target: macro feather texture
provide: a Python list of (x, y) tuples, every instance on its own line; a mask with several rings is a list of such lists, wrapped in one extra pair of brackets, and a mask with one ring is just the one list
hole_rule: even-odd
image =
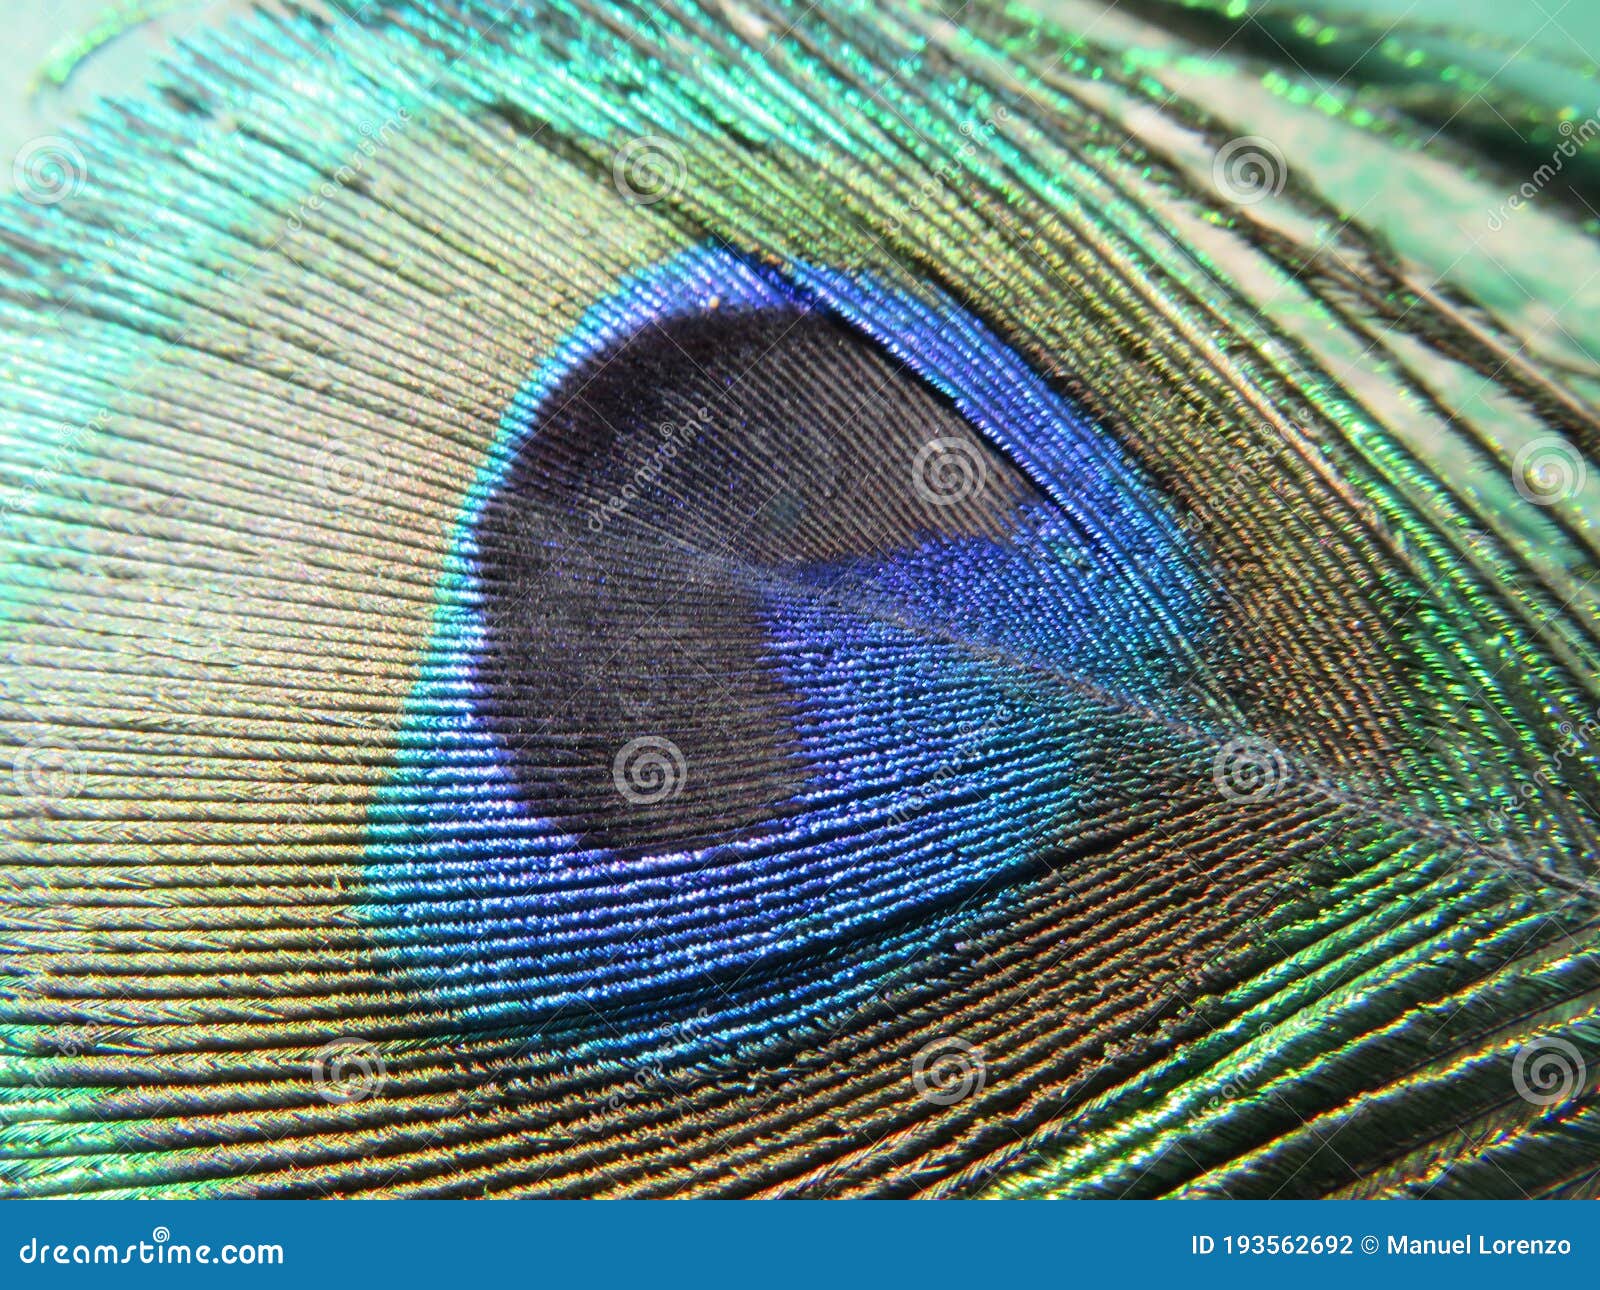
[[(1576, 286), (1597, 271), (1589, 126), (1558, 78), (1461, 115), (1483, 84), (1449, 32), (1265, 15), (1247, 33), (1233, 6), (987, 4), (408, 0), (359, 9), (266, 9), (191, 37), (145, 97), (105, 104), (58, 152), (65, 175), (0, 207), (2, 689), (0, 1187), (15, 1195), (1465, 1196), (1590, 1194), (1595, 1170), (1597, 740), (1595, 317)], [(1403, 166), (1428, 201), (1426, 230), (1369, 178)], [(1544, 156), (1564, 163), (1524, 211), (1504, 199)], [(1311, 60), (1370, 43), (1371, 56), (1332, 84)]]

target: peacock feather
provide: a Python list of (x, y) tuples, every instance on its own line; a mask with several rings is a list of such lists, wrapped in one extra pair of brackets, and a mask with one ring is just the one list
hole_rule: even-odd
[(1596, 243), (1595, 67), (1555, 41), (1523, 54), (1505, 33), (1239, 3), (866, 4), (866, 0), (381, 0), (356, 9), (293, 4), (194, 32), (140, 98), (102, 102), (79, 131), (30, 144), (0, 215), (0, 743), (0, 1190), (22, 1195), (1573, 1196), (1595, 1191), (1600, 705)]

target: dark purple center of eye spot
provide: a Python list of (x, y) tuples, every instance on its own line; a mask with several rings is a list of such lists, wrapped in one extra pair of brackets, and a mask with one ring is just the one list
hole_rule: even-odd
[[(586, 843), (626, 854), (697, 847), (738, 836), (791, 814), (811, 772), (794, 731), (794, 715), (804, 698), (779, 676), (765, 610), (777, 598), (834, 598), (850, 612), (879, 613), (855, 571), (930, 540), (996, 534), (1033, 489), (945, 399), (873, 341), (821, 311), (795, 305), (709, 312), (652, 322), (572, 369), (541, 403), (524, 446), (482, 513), (476, 538), (488, 639), (476, 669), (480, 711), (508, 751), (513, 775), (529, 807)], [(952, 500), (927, 472), (927, 446), (951, 443), (984, 474), (984, 487)]]

